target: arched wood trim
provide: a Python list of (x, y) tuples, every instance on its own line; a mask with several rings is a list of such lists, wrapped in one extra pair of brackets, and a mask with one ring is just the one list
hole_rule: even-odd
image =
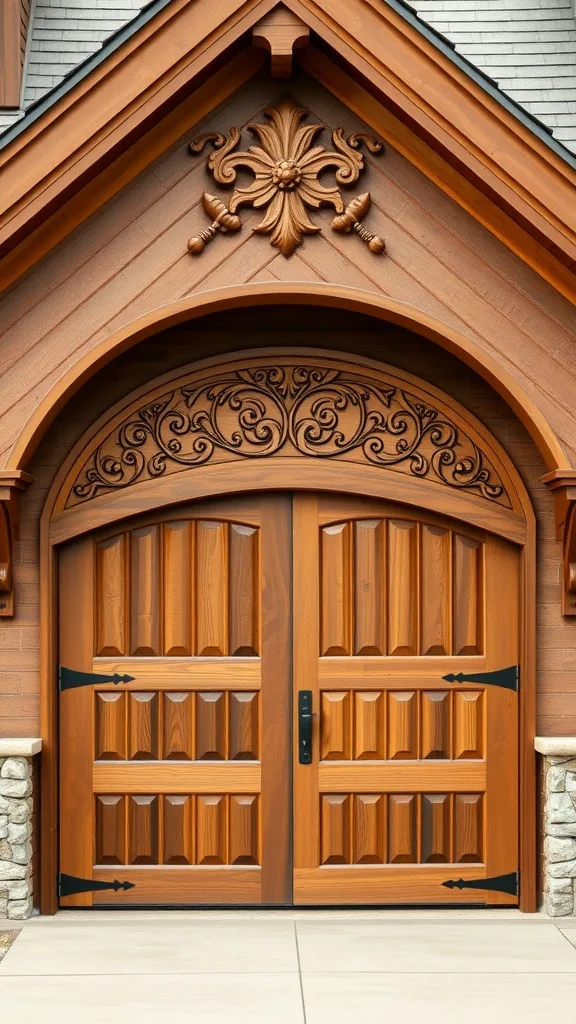
[[(529, 497), (510, 459), (485, 427), (456, 401), (414, 375), (374, 360), (350, 354), (292, 347), (250, 350), (203, 359), (150, 381), (105, 412), (76, 443), (57, 475), (45, 507), (52, 543), (58, 543), (110, 521), (163, 505), (235, 490), (284, 489), (288, 479), (296, 489), (343, 490), (442, 510), (523, 544), (532, 513)], [(408, 455), (397, 458), (400, 444), (408, 446)], [(346, 451), (338, 455), (337, 436)]]
[(237, 308), (283, 304), (323, 306), (361, 313), (404, 327), (436, 343), (462, 360), (489, 383), (514, 411), (531, 435), (550, 471), (570, 468), (570, 464), (558, 439), (534, 402), (503, 367), (475, 343), (443, 322), (406, 303), (395, 301), (383, 295), (347, 287), (303, 282), (278, 282), (249, 284), (216, 289), (192, 295), (142, 316), (114, 333), (71, 367), (40, 404), (25, 426), (8, 459), (6, 469), (25, 469), (47, 428), (64, 405), (81, 386), (110, 361), (140, 341), (174, 325), (212, 313)]

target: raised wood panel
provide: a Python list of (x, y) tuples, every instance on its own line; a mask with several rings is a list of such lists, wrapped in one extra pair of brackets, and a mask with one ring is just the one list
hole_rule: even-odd
[(163, 524), (163, 583), (164, 655), (181, 656), (191, 655), (194, 650), (192, 632), (193, 617), (192, 606), (193, 527), (192, 523), (184, 520)]
[(322, 610), (322, 633), (321, 650), (324, 655), (346, 655), (351, 653), (351, 578), (350, 555), (351, 525), (346, 523), (325, 527), (322, 531), (322, 552), (321, 556), (322, 572), (321, 606)]
[(391, 794), (388, 799), (388, 859), (390, 863), (415, 863), (417, 859), (416, 804), (417, 796), (407, 795)]
[(195, 826), (194, 822), (195, 804), (194, 795), (164, 795), (163, 800), (163, 819), (162, 838), (163, 850), (162, 863), (170, 865), (185, 864), (192, 864), (194, 860), (194, 846)]
[(194, 744), (194, 707), (195, 697), (193, 693), (179, 692), (164, 692), (162, 701), (163, 709), (162, 723), (163, 733), (162, 758), (170, 760), (193, 760), (195, 755)]
[(260, 743), (259, 734), (259, 694), (247, 692), (231, 692), (228, 697), (229, 705), (229, 740), (228, 759), (233, 760), (257, 760), (259, 756)]
[(482, 794), (454, 794), (454, 861), (458, 863), (477, 862), (482, 862), (486, 859), (484, 855), (483, 798)]
[(126, 695), (128, 703), (128, 759), (133, 760), (157, 760), (160, 755), (159, 746), (159, 695), (155, 693), (131, 693)]
[(386, 795), (378, 794), (359, 794), (354, 797), (353, 840), (353, 859), (356, 864), (382, 863), (386, 862), (387, 842)]
[(320, 756), (321, 760), (348, 760), (350, 756), (351, 708), (351, 697), (349, 693), (345, 692), (330, 693), (325, 691), (322, 695), (321, 720), (320, 726), (321, 738), (321, 747)]
[(95, 654), (103, 656), (121, 656), (127, 654), (127, 571), (126, 538), (123, 534), (99, 543), (96, 547), (96, 575), (97, 591), (96, 614), (96, 633)]
[(95, 797), (96, 825), (95, 864), (126, 864), (126, 797), (119, 795), (101, 795)]
[(351, 853), (350, 846), (351, 802), (352, 798), (348, 795), (338, 794), (322, 795), (321, 802), (321, 864), (345, 864), (350, 863)]
[(258, 535), (257, 529), (238, 524), (231, 524), (229, 530), (230, 591), (229, 598), (229, 655), (258, 655), (260, 647), (259, 639), (260, 633), (258, 585), (259, 580)]
[(228, 862), (233, 865), (244, 864), (256, 865), (260, 863), (259, 850), (259, 814), (258, 797), (254, 795), (231, 795), (229, 799), (229, 853)]
[(354, 655), (386, 655), (386, 575), (385, 570), (386, 560), (386, 522), (382, 520), (358, 520), (354, 526)]
[(155, 864), (159, 863), (158, 850), (159, 833), (158, 824), (159, 797), (155, 795), (139, 795), (131, 794), (128, 799), (129, 834), (128, 839), (128, 864)]
[(201, 760), (223, 760), (227, 758), (226, 694), (222, 692), (208, 692), (196, 694), (196, 759)]
[(483, 606), (482, 595), (483, 586), (482, 569), (482, 546), (474, 539), (455, 533), (453, 550), (454, 572), (454, 655), (476, 655), (483, 652), (482, 623), (482, 610)]
[(413, 691), (400, 691), (388, 693), (388, 756), (391, 760), (400, 759), (408, 759), (415, 760), (418, 756), (418, 694)]
[(222, 795), (202, 795), (197, 798), (197, 864), (227, 864), (227, 856), (226, 798)]
[(425, 863), (448, 862), (452, 861), (451, 852), (451, 817), (450, 796), (446, 794), (423, 794), (421, 798), (421, 861)]
[(453, 693), (454, 709), (454, 759), (472, 758), (479, 758), (484, 757), (483, 720), (484, 692), (465, 691)]
[(367, 691), (356, 691), (353, 696), (354, 700), (354, 750), (353, 755), (355, 759), (375, 760), (382, 759), (386, 756), (385, 740), (386, 736), (385, 715), (385, 703), (386, 697), (383, 692)]
[(129, 655), (148, 656), (161, 654), (160, 617), (161, 584), (160, 575), (160, 526), (150, 525), (130, 532), (130, 644)]
[(96, 692), (94, 696), (95, 702), (95, 760), (125, 760), (127, 756), (126, 694), (120, 693), (108, 693)]
[(418, 527), (416, 523), (403, 520), (389, 520), (388, 528), (388, 654), (393, 655), (414, 655), (418, 653)]
[(451, 653), (451, 534), (447, 529), (421, 524), (421, 643), (420, 647), (422, 655), (445, 655)]
[(451, 758), (451, 699), (452, 695), (445, 691), (422, 691), (420, 695), (420, 756), (425, 759), (432, 758)]
[(228, 533), (226, 524), (210, 521), (198, 521), (196, 525), (196, 602), (196, 652), (200, 655), (222, 656), (228, 654)]

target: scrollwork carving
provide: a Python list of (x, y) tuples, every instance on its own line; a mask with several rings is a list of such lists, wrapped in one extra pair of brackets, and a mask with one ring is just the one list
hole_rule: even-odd
[(488, 457), (458, 425), (432, 406), (396, 383), (375, 382), (360, 373), (315, 365), (265, 366), (222, 371), (209, 380), (186, 382), (134, 413), (100, 444), (74, 484), (69, 505), (87, 501), (100, 494), (129, 486), (140, 480), (204, 464), (215, 459), (270, 457), (280, 452), (314, 458), (352, 457), (377, 466), (395, 468), (416, 477), (424, 477), (510, 507), (505, 489)]
[[(214, 147), (206, 166), (220, 185), (231, 186), (235, 184), (239, 167), (253, 172), (254, 180), (248, 187), (234, 189), (226, 213), (237, 218), (237, 211), (243, 204), (266, 211), (263, 219), (253, 230), (258, 233), (269, 234), (271, 243), (288, 258), (302, 242), (303, 235), (319, 233), (321, 228), (310, 220), (307, 210), (329, 205), (341, 216), (345, 208), (340, 188), (355, 183), (364, 167), (364, 159), (360, 149), (363, 143), (373, 155), (382, 151), (382, 143), (365, 133), (357, 132), (346, 139), (343, 127), (332, 131), (333, 150), (326, 150), (323, 145), (314, 144), (316, 137), (325, 127), (321, 124), (302, 124), (308, 113), (288, 98), (279, 103), (277, 107), (266, 110), (267, 123), (250, 123), (247, 128), (257, 138), (259, 145), (250, 145), (246, 151), (235, 152), (242, 135), (240, 128), (231, 127), (228, 140), (220, 133), (209, 133), (192, 142), (189, 149), (196, 155), (208, 141)], [(353, 228), (375, 255), (385, 250), (384, 242), (365, 229), (356, 226), (370, 207), (370, 196), (364, 192), (355, 216), (340, 227), (333, 225), (334, 230), (349, 231)], [(191, 253), (198, 254), (203, 251), (206, 239), (203, 233), (189, 240), (188, 247)], [(334, 169), (336, 186), (321, 185), (317, 177), (329, 168)], [(204, 209), (211, 216), (216, 216), (207, 207), (206, 192), (203, 198)]]

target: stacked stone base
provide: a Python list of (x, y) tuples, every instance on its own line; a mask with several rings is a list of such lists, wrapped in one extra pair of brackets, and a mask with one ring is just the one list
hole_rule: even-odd
[(32, 785), (32, 760), (26, 757), (0, 757), (0, 916), (12, 920), (24, 920), (30, 916), (33, 908), (32, 893), (32, 818), (33, 808)]
[(574, 915), (576, 908), (576, 757), (546, 756), (545, 761), (544, 850), (544, 906), (550, 917)]

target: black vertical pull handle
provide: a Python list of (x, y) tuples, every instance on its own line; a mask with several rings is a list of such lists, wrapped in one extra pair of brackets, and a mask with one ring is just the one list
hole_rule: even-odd
[(312, 706), (312, 690), (300, 690), (298, 694), (299, 750), (299, 764), (310, 764), (312, 761), (312, 723), (313, 719)]

